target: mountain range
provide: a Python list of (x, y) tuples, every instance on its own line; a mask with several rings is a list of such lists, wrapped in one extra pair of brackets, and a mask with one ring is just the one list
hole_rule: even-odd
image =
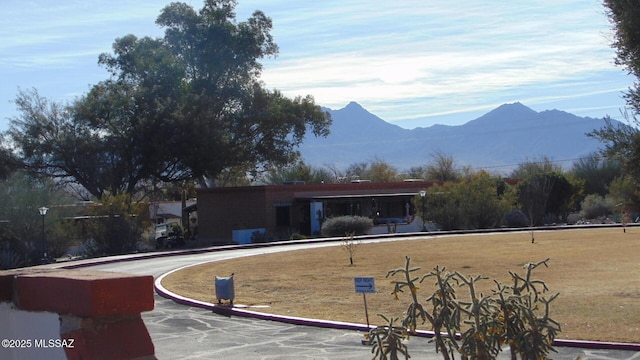
[(314, 166), (333, 166), (339, 169), (346, 169), (350, 164), (380, 160), (385, 161), (401, 171), (429, 163), (433, 154), (440, 153), (452, 156), (458, 166), (469, 166), (474, 169), (484, 169), (496, 173), (507, 173), (522, 162), (539, 160), (546, 157), (566, 168), (570, 167), (574, 161), (598, 151), (602, 145), (598, 140), (585, 136), (590, 132), (603, 126), (605, 120), (577, 116), (560, 110), (535, 111), (519, 102), (502, 105), (478, 118), (457, 126), (435, 125), (424, 128), (406, 129), (385, 121), (371, 113), (355, 102), (351, 102), (346, 107), (336, 110), (326, 109), (332, 116), (331, 134), (325, 138), (307, 137), (300, 147), (301, 156), (307, 164)]

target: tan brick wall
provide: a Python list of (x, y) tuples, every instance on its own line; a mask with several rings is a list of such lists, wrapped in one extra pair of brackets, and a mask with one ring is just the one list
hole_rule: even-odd
[[(288, 229), (276, 227), (276, 212), (275, 203), (295, 203), (296, 196), (304, 198), (316, 195), (339, 195), (370, 194), (374, 197), (382, 194), (416, 192), (431, 186), (433, 182), (400, 182), (398, 183), (326, 184), (292, 185), (278, 185), (224, 188), (202, 189), (198, 191), (199, 238), (205, 242), (222, 243), (229, 243), (232, 238), (232, 230), (259, 228), (266, 228), (268, 233), (275, 234), (285, 233)], [(302, 221), (301, 205), (291, 207), (291, 228), (297, 229)]]

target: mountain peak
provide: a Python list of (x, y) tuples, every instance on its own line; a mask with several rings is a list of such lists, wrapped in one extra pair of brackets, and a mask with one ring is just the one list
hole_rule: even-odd
[[(438, 151), (451, 155), (459, 164), (477, 167), (494, 167), (508, 171), (511, 165), (519, 163), (528, 158), (545, 155), (556, 159), (579, 158), (598, 150), (600, 142), (584, 135), (601, 126), (602, 122), (595, 119), (582, 118), (556, 110), (537, 112), (518, 102), (501, 105), (483, 116), (458, 126), (435, 125), (429, 128), (405, 129), (384, 121), (355, 102), (351, 102), (339, 110), (330, 110), (333, 120), (331, 134), (326, 138), (308, 137), (300, 149), (306, 163), (318, 166), (329, 163), (335, 166), (346, 167), (354, 163), (370, 160), (377, 157), (383, 159), (399, 169), (408, 169), (422, 164), (433, 153)], [(570, 121), (564, 121), (571, 116)]]
[(504, 104), (486, 114), (492, 114), (492, 113), (496, 114), (505, 115), (517, 115), (521, 116), (527, 114), (532, 115), (537, 114), (537, 112), (519, 102), (512, 103), (508, 103)]
[[(366, 138), (366, 143), (377, 144), (386, 137), (392, 135), (399, 136), (409, 131), (398, 126), (387, 122), (381, 119), (377, 116), (371, 113), (356, 102), (352, 101), (342, 108), (337, 110), (328, 110), (333, 120), (331, 130), (330, 139), (340, 139), (340, 142), (346, 142), (350, 141), (356, 137), (362, 137)], [(326, 143), (328, 140), (324, 138), (311, 138), (306, 138), (305, 143), (310, 144), (315, 142)], [(353, 135), (358, 133), (358, 136)]]
[(365, 116), (374, 117), (382, 122), (383, 120), (372, 114), (367, 110), (355, 101), (351, 101), (344, 107), (335, 111), (335, 112), (347, 115), (349, 117), (357, 118)]
[(352, 101), (348, 103), (342, 110), (352, 110), (350, 111), (358, 110), (362, 110), (366, 111), (361, 105), (354, 101)]
[(514, 120), (521, 121), (525, 121), (538, 115), (538, 112), (535, 111), (519, 102), (510, 103), (504, 104), (487, 113), (476, 119), (471, 121), (466, 124), (471, 126), (493, 124), (508, 122)]

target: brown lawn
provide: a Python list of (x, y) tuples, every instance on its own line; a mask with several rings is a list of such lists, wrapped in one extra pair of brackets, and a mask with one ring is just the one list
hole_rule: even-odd
[[(468, 275), (482, 275), (504, 282), (509, 281), (508, 270), (524, 274), (523, 264), (550, 258), (549, 268), (541, 267), (534, 272), (534, 277), (545, 281), (552, 293), (559, 292), (560, 296), (552, 303), (551, 316), (563, 326), (559, 337), (565, 339), (640, 343), (640, 228), (628, 228), (626, 233), (619, 229), (605, 229), (535, 232), (536, 244), (531, 243), (530, 232), (472, 236), (427, 237), (416, 240), (403, 240), (381, 243), (359, 243), (354, 258), (355, 266), (350, 266), (347, 252), (342, 246), (248, 257), (196, 266), (171, 274), (163, 280), (163, 286), (176, 293), (203, 301), (215, 303), (214, 276), (235, 273), (235, 304), (269, 307), (254, 309), (275, 314), (360, 323), (366, 323), (362, 296), (354, 291), (354, 276), (375, 277), (377, 293), (367, 295), (370, 323), (383, 324), (377, 313), (400, 318), (409, 303), (409, 294), (402, 294), (399, 301), (393, 301), (391, 279), (385, 279), (386, 271), (404, 266), (406, 256), (410, 256), (412, 265), (422, 268), (415, 274), (420, 277), (437, 265)], [(424, 282), (418, 291), (419, 299), (424, 300), (432, 290), (432, 283)], [(492, 280), (482, 281), (485, 294), (495, 287)], [(459, 299), (467, 294), (460, 288)]]

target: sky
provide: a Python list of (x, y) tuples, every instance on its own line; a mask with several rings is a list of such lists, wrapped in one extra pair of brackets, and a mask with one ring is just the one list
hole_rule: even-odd
[[(614, 64), (615, 50), (611, 48), (613, 30), (600, 0), (539, 0), (535, 1), (469, 0), (410, 0), (386, 1), (334, 0), (312, 1), (274, 0), (238, 0), (236, 11), (238, 21), (244, 21), (257, 9), (273, 19), (272, 34), (280, 50), (277, 57), (263, 60), (264, 69), (261, 78), (267, 88), (280, 90), (289, 97), (313, 95), (317, 104), (337, 110), (354, 101), (381, 118), (405, 128), (426, 127), (436, 124), (458, 125), (474, 119), (505, 103), (520, 102), (537, 111), (556, 109), (582, 116), (622, 119), (621, 112), (625, 104), (622, 95), (635, 81), (624, 69)], [(155, 25), (155, 20), (169, 0), (58, 0), (3, 0), (0, 30), (0, 132), (9, 128), (9, 119), (19, 115), (13, 102), (19, 90), (37, 89), (40, 95), (52, 101), (66, 102), (84, 94), (95, 84), (110, 77), (107, 71), (97, 64), (98, 55), (110, 52), (114, 39), (127, 35), (161, 37), (164, 31)], [(204, 2), (186, 0), (195, 9), (201, 9)]]

